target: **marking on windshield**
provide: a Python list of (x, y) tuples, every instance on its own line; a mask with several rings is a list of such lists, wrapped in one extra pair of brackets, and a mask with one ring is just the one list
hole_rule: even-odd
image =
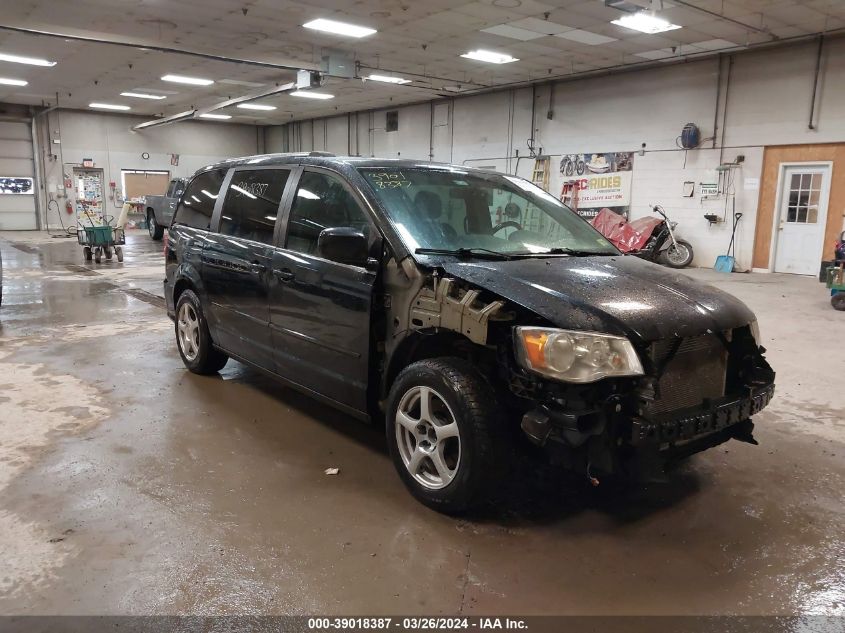
[(402, 172), (394, 172), (392, 173), (384, 172), (372, 173), (370, 176), (375, 186), (380, 189), (391, 189), (406, 188), (411, 186), (411, 181), (406, 179)]

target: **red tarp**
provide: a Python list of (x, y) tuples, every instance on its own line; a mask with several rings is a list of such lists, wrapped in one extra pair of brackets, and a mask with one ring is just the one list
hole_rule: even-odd
[(591, 224), (623, 252), (627, 252), (641, 249), (649, 239), (655, 227), (662, 222), (662, 218), (643, 217), (629, 223), (623, 216), (605, 208), (600, 211), (593, 219)]

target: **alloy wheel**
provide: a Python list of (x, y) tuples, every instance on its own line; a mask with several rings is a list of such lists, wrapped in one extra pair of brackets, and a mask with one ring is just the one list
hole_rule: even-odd
[(186, 359), (190, 362), (194, 361), (198, 357), (200, 346), (199, 334), (200, 336), (199, 321), (195, 309), (190, 303), (184, 303), (179, 310), (177, 321), (177, 339), (181, 350)]
[(417, 482), (428, 489), (440, 489), (449, 485), (454, 479), (459, 469), (461, 456), (461, 442), (457, 421), (451, 409), (443, 397), (434, 389), (424, 386), (418, 386), (410, 389), (404, 394), (398, 405), (395, 420), (395, 428), (397, 444), (402, 461), (408, 471)]

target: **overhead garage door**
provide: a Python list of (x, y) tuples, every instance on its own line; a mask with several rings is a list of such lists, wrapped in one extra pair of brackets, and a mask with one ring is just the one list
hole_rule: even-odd
[(34, 164), (31, 131), (29, 123), (20, 122), (0, 121), (0, 230), (32, 230), (37, 229), (34, 188), (29, 184), (34, 182)]

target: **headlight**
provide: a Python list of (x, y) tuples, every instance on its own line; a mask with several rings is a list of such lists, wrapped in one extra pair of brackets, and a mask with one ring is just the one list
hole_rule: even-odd
[(529, 370), (547, 377), (566, 382), (587, 383), (613, 376), (635, 376), (644, 374), (641, 363), (633, 346), (627, 338), (605, 334), (536, 327), (515, 327), (514, 334), (516, 351), (519, 362)]
[(758, 346), (762, 345), (762, 341), (758, 322), (756, 319), (749, 324), (750, 331), (757, 345)]

